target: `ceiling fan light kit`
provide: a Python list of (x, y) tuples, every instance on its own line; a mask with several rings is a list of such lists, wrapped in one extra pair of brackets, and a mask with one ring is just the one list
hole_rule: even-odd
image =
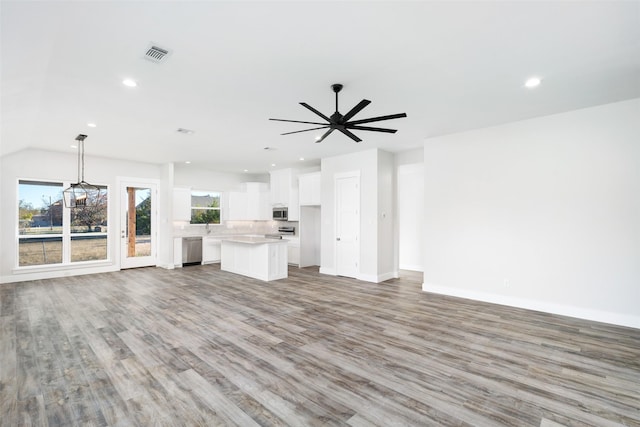
[(390, 133), (397, 133), (396, 129), (383, 128), (366, 126), (360, 126), (363, 124), (380, 121), (407, 117), (406, 113), (402, 113), (357, 120), (351, 120), (354, 116), (372, 102), (366, 99), (364, 99), (355, 106), (347, 113), (343, 115), (339, 112), (338, 103), (338, 94), (343, 88), (342, 84), (337, 83), (330, 86), (335, 94), (335, 112), (329, 117), (304, 102), (299, 104), (311, 111), (327, 122), (327, 123), (270, 118), (269, 120), (317, 125), (319, 125), (319, 127), (284, 133), (280, 135), (286, 135), (322, 129), (328, 129), (321, 137), (316, 138), (316, 143), (320, 143), (336, 129), (356, 142), (362, 142), (360, 138), (351, 132), (351, 130), (359, 130)]

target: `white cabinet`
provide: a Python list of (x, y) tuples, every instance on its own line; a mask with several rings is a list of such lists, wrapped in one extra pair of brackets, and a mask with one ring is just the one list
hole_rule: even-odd
[(299, 176), (299, 202), (300, 206), (317, 206), (321, 205), (321, 172), (313, 172), (315, 173), (304, 174)]
[(288, 207), (288, 217), (289, 221), (299, 221), (299, 205), (298, 182), (297, 176), (298, 172), (294, 169), (283, 169), (270, 172), (271, 184), (271, 202), (272, 206), (283, 206)]
[(231, 191), (226, 193), (225, 202), (226, 212), (224, 216), (224, 220), (270, 220), (271, 216), (268, 201), (268, 187), (266, 183), (251, 182), (241, 184), (242, 191)]
[(248, 216), (247, 212), (248, 200), (247, 193), (235, 191), (232, 191), (227, 193), (227, 209), (226, 220), (247, 220)]
[(174, 267), (182, 267), (182, 238), (178, 237), (180, 238), (174, 238), (173, 249), (173, 259)]
[(247, 203), (247, 213), (248, 219), (257, 220), (271, 220), (271, 214), (269, 204), (269, 193), (265, 191), (259, 192), (250, 192), (246, 193), (248, 198)]
[(221, 238), (209, 237), (205, 236), (203, 239), (202, 263), (204, 264), (220, 262), (221, 258)]
[(288, 238), (286, 237), (282, 240), (287, 240), (288, 244), (287, 245), (287, 263), (293, 265), (300, 266), (300, 240), (295, 237)]
[(289, 202), (289, 196), (291, 184), (291, 169), (283, 169), (283, 170), (270, 171), (270, 178), (271, 204), (275, 206), (288, 206)]
[(173, 191), (173, 220), (180, 221), (191, 221), (191, 188), (184, 188), (176, 187)]
[(265, 281), (281, 279), (286, 278), (288, 274), (287, 263), (287, 245), (280, 241), (265, 243), (248, 243), (231, 239), (226, 239), (222, 241), (222, 249), (221, 270), (243, 275)]

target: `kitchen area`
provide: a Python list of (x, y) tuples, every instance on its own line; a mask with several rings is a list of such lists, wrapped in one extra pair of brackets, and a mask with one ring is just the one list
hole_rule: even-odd
[[(286, 277), (287, 266), (304, 267), (320, 265), (321, 188), (319, 171), (301, 173), (295, 169), (283, 169), (270, 172), (270, 182), (242, 182), (231, 191), (215, 192), (205, 192), (189, 187), (175, 187), (173, 191), (173, 240), (174, 268), (213, 263), (221, 263), (221, 269), (267, 281)], [(197, 209), (206, 209), (207, 217), (206, 223), (196, 219)], [(264, 257), (264, 262), (254, 261), (257, 256)], [(264, 250), (265, 255), (255, 255)]]

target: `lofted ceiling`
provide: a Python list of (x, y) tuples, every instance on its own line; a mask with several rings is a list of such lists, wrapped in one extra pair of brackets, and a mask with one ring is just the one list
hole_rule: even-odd
[[(155, 163), (191, 161), (191, 166), (222, 171), (259, 173), (277, 167), (314, 165), (322, 158), (376, 147), (393, 152), (421, 147), (426, 138), (638, 97), (640, 93), (640, 1), (574, 2), (365, 2), (286, 2), (155, 1), (47, 2), (4, 1), (0, 4), (2, 49), (1, 155), (29, 148), (75, 152), (70, 146), (78, 133), (86, 133), (86, 154)], [(394, 134), (354, 131), (363, 141), (358, 144), (336, 131), (319, 145), (314, 138), (323, 132), (310, 132), (281, 136), (283, 132), (305, 129), (306, 125), (269, 121), (271, 117), (315, 122), (319, 118), (298, 104), (304, 101), (329, 116), (334, 110), (333, 83), (343, 83), (339, 107), (343, 114), (365, 97), (373, 102), (355, 117), (359, 119), (405, 111), (409, 117), (375, 124), (399, 130)], [(160, 64), (142, 58), (151, 43), (171, 52)], [(536, 74), (544, 79), (538, 89), (525, 89), (524, 80)], [(124, 78), (134, 79), (139, 85), (133, 89), (122, 84)], [(178, 127), (195, 131), (191, 134), (177, 132)]]

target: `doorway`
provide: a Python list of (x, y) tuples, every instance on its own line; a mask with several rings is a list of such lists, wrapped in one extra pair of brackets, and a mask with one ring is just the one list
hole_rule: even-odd
[(358, 172), (336, 175), (335, 180), (336, 232), (335, 250), (336, 258), (336, 275), (357, 278), (360, 270), (359, 262), (360, 250), (359, 246), (360, 218), (360, 177)]
[(121, 201), (121, 220), (120, 224), (121, 234), (121, 248), (120, 263), (121, 269), (151, 266), (157, 265), (157, 235), (156, 231), (157, 217), (157, 183), (143, 182), (128, 182), (123, 181), (120, 185)]
[(399, 266), (401, 270), (423, 271), (423, 240), (424, 204), (424, 167), (422, 163), (408, 164), (398, 166), (397, 173), (398, 239), (398, 248)]

